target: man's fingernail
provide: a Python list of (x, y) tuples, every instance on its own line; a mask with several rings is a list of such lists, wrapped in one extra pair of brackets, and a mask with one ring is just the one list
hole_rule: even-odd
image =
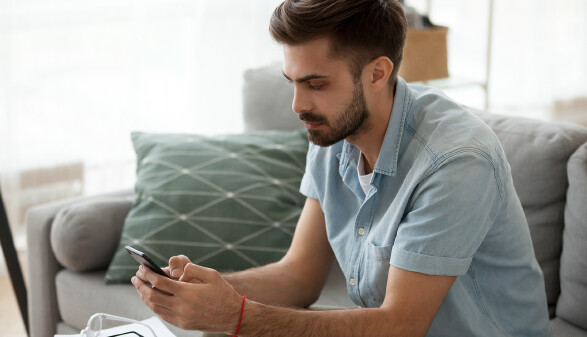
[(171, 273), (171, 276), (175, 278), (179, 278), (177, 277), (181, 276), (181, 271), (178, 269), (173, 269)]

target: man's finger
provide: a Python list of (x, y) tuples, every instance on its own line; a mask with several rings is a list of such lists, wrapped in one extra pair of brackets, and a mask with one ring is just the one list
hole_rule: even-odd
[(174, 305), (174, 298), (175, 297), (163, 294), (159, 291), (148, 286), (144, 281), (137, 277), (132, 277), (131, 281), (137, 290), (140, 296), (142, 301), (146, 304), (154, 311), (155, 306), (167, 308), (168, 310), (173, 311)]
[(173, 278), (178, 279), (183, 273), (183, 271), (186, 265), (190, 262), (189, 258), (184, 255), (177, 255), (179, 256), (174, 256), (170, 258), (169, 263), (170, 274)]
[(175, 294), (176, 289), (177, 291), (177, 286), (174, 281), (166, 277), (160, 275), (154, 272), (147, 267), (142, 264), (136, 274), (138, 278), (151, 284), (153, 287), (171, 294)]
[(209, 283), (214, 280), (217, 275), (219, 275), (217, 271), (213, 269), (208, 268), (197, 265), (196, 264), (188, 263), (183, 270), (183, 274), (179, 280), (183, 282), (200, 283)]

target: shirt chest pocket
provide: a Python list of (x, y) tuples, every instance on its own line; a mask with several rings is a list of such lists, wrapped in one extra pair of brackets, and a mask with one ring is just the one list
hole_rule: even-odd
[(371, 242), (370, 241), (367, 245), (364, 273), (364, 282), (362, 282), (364, 288), (362, 293), (367, 296), (362, 296), (368, 307), (380, 307), (385, 297), (387, 281), (390, 265), (390, 258), (392, 247), (392, 245), (383, 246), (379, 246)]

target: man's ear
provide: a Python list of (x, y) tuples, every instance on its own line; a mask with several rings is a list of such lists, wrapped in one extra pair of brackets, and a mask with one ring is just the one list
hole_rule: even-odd
[(394, 64), (388, 57), (384, 56), (380, 56), (375, 59), (369, 63), (367, 68), (369, 72), (369, 83), (372, 88), (376, 91), (384, 88), (387, 84), (392, 72), (394, 68)]

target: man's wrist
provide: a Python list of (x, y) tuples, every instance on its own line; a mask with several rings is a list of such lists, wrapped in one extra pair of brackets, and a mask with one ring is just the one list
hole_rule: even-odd
[(240, 313), (238, 321), (238, 324), (235, 330), (234, 336), (232, 337), (236, 337), (238, 334), (240, 330), (241, 325), (244, 313), (245, 306), (246, 302), (246, 296), (242, 296), (242, 301)]
[(243, 316), (241, 322), (240, 321), (239, 335), (244, 336), (252, 336), (257, 335), (261, 332), (258, 329), (260, 324), (264, 324), (257, 318), (262, 317), (268, 313), (269, 306), (253, 301), (247, 298), (244, 303), (243, 310)]
[(307, 311), (290, 308), (268, 305), (253, 301), (247, 298), (245, 303), (243, 316), (238, 335), (241, 336), (307, 336), (310, 321), (307, 321)]

